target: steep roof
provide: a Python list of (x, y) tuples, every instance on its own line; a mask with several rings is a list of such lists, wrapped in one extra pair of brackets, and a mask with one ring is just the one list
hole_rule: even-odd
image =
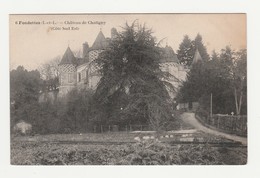
[(202, 61), (202, 58), (198, 50), (199, 49), (196, 49), (193, 60), (192, 64), (199, 62), (197, 61)]
[(85, 58), (76, 58), (77, 60), (77, 64), (78, 66), (89, 62), (89, 61), (88, 57), (83, 57)]
[(164, 63), (165, 62), (173, 62), (177, 63), (179, 62), (177, 56), (173, 50), (170, 46), (166, 45), (165, 49), (164, 47), (163, 49), (163, 53), (162, 55), (163, 57), (160, 62)]
[(101, 32), (103, 31), (100, 31), (95, 40), (91, 48), (91, 50), (104, 49), (107, 47), (108, 43), (103, 33)]
[(64, 54), (60, 63), (60, 65), (63, 64), (76, 64), (77, 61), (73, 53), (70, 48), (71, 47), (68, 47)]

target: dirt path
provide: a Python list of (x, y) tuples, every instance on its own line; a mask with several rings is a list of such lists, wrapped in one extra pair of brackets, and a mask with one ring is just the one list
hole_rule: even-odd
[(228, 134), (211, 129), (204, 126), (195, 118), (195, 114), (193, 113), (184, 113), (181, 115), (181, 119), (186, 123), (192, 125), (196, 129), (202, 131), (206, 133), (213, 134), (219, 136), (226, 137), (224, 138), (230, 139), (232, 140), (241, 142), (243, 145), (247, 145), (247, 138), (234, 135)]

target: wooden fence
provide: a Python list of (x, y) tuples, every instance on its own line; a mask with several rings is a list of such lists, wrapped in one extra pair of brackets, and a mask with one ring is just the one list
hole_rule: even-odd
[(225, 115), (215, 114), (211, 116), (213, 117), (197, 114), (196, 115), (197, 119), (199, 119), (202, 123), (203, 124), (207, 126), (212, 127), (216, 129), (224, 132), (238, 135), (243, 136), (247, 136), (247, 116), (242, 115), (240, 116)]
[(150, 129), (149, 125), (143, 125), (131, 124), (129, 125), (94, 125), (93, 128), (93, 132), (95, 133), (100, 132), (98, 133), (111, 132), (126, 131), (126, 132), (137, 131), (149, 131)]

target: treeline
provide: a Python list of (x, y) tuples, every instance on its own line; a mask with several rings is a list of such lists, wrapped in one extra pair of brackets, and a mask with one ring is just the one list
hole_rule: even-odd
[[(102, 76), (94, 94), (90, 91), (74, 91), (70, 92), (64, 101), (37, 103), (37, 100), (28, 98), (20, 98), (19, 94), (10, 99), (13, 100), (12, 119), (14, 119), (14, 123), (21, 119), (32, 124), (35, 132), (43, 133), (60, 132), (78, 132), (83, 128), (91, 127), (90, 119), (96, 123), (107, 125), (113, 123), (127, 125), (125, 124), (134, 123), (151, 125), (154, 130), (162, 130), (168, 125), (168, 121), (173, 119), (172, 107), (170, 98), (167, 89), (174, 90), (173, 86), (166, 80), (160, 80), (163, 78), (168, 80), (171, 75), (167, 72), (160, 71), (160, 59), (162, 56), (162, 50), (156, 42), (151, 30), (134, 22), (130, 25), (126, 24), (123, 31), (116, 34), (115, 38), (111, 40), (108, 48), (100, 54), (96, 62), (99, 67), (99, 72)], [(36, 90), (33, 93), (34, 98), (37, 98), (40, 89), (35, 82), (34, 85), (27, 85), (28, 80), (18, 81), (21, 85), (25, 85), (24, 92), (30, 92), (32, 90)], [(12, 92), (16, 93), (17, 83), (13, 82), (12, 75), (18, 71), (11, 71), (11, 84)], [(31, 73), (25, 70), (26, 75), (31, 75)], [(21, 105), (18, 104), (18, 100), (22, 100)], [(34, 80), (40, 79), (39, 74)], [(20, 95), (23, 92), (19, 91)]]
[(181, 64), (187, 67), (190, 67), (192, 64), (194, 56), (196, 50), (198, 50), (199, 53), (203, 61), (208, 61), (210, 60), (210, 56), (207, 51), (207, 49), (203, 42), (202, 36), (199, 34), (197, 34), (194, 40), (190, 39), (191, 38), (187, 35), (184, 36), (183, 40), (179, 46), (179, 48), (177, 51), (177, 56), (180, 63)]
[(246, 49), (244, 49), (237, 51), (232, 50), (228, 45), (227, 47), (221, 50), (219, 54), (213, 51), (212, 55), (211, 60), (203, 60), (196, 63), (192, 65), (190, 70), (187, 75), (187, 79), (182, 85), (178, 94), (178, 102), (188, 102), (199, 101), (200, 107), (199, 111), (205, 115), (209, 115), (210, 111), (211, 99), (212, 94), (212, 110), (213, 114), (223, 114), (246, 115), (247, 113), (247, 54)]
[[(28, 71), (20, 66), (17, 69), (10, 72), (11, 103), (11, 127), (22, 120), (32, 125), (33, 132), (42, 134), (47, 133), (67, 133), (93, 131), (93, 124), (101, 124), (105, 125), (112, 124), (143, 124), (150, 125), (153, 129), (158, 131), (163, 130), (169, 125), (169, 121), (175, 121), (173, 109), (176, 105), (170, 97), (168, 91), (176, 92), (174, 87), (168, 81), (173, 76), (168, 72), (164, 72), (160, 70), (160, 60), (162, 56), (162, 51), (154, 36), (152, 36), (152, 31), (144, 26), (137, 26), (135, 22), (130, 25), (126, 24), (123, 31), (116, 34), (106, 50), (100, 54), (98, 59), (94, 61), (99, 67), (99, 72), (102, 77), (95, 91), (87, 90), (73, 90), (64, 98), (49, 100), (43, 102), (39, 102), (39, 96), (41, 93), (58, 90), (58, 71), (56, 67), (60, 59), (56, 59), (55, 63), (51, 65), (45, 65), (41, 70), (41, 74), (38, 70)], [(200, 111), (208, 114), (210, 110), (210, 96), (212, 93), (213, 99), (213, 113), (228, 114), (232, 112), (238, 115), (247, 113), (247, 94), (246, 61), (247, 55), (245, 50), (235, 52), (228, 46), (219, 53), (213, 52), (211, 59), (207, 52), (207, 49), (203, 43), (201, 35), (198, 34), (196, 38), (192, 40), (186, 35), (177, 52), (180, 63), (186, 66), (190, 69), (187, 75), (187, 79), (182, 85), (178, 92), (177, 99), (178, 102), (188, 102), (199, 101), (200, 105)], [(195, 50), (199, 50), (202, 60), (192, 64)]]
[(21, 66), (16, 69), (11, 71), (10, 74), (10, 101), (11, 129), (13, 132), (14, 125), (19, 122), (23, 121), (32, 125), (32, 132), (41, 134), (48, 133), (58, 133), (73, 132), (77, 131), (79, 132), (83, 129), (87, 129), (86, 123), (89, 119), (89, 108), (93, 92), (85, 90), (86, 91), (80, 91), (74, 90), (70, 92), (66, 98), (54, 99), (56, 98), (49, 98), (43, 102), (39, 102), (39, 96), (46, 92), (51, 92), (48, 89), (44, 91), (49, 85), (45, 83), (51, 80), (42, 80), (40, 74), (38, 70), (28, 71)]

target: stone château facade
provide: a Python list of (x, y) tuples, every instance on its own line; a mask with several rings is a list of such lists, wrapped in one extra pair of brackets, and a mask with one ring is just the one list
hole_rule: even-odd
[(82, 58), (76, 58), (70, 48), (71, 47), (68, 47), (63, 56), (61, 61), (59, 65), (59, 74), (60, 72), (59, 81), (60, 85), (59, 90), (59, 96), (63, 96), (65, 95), (71, 90), (76, 87), (79, 88), (87, 87), (85, 88), (95, 89), (100, 78), (100, 76), (97, 71), (97, 67), (95, 65), (92, 61), (96, 59), (101, 52), (108, 46), (108, 38), (106, 39), (102, 32), (103, 31), (100, 31), (96, 38), (96, 39), (91, 47), (90, 48), (88, 44), (86, 41), (83, 45), (83, 54)]
[[(100, 31), (91, 47), (90, 47), (86, 41), (83, 45), (83, 54), (82, 58), (75, 57), (69, 46), (66, 50), (59, 65), (59, 74), (60, 72), (59, 81), (60, 84), (59, 89), (59, 97), (65, 96), (69, 91), (75, 88), (82, 88), (84, 87), (95, 90), (99, 81), (101, 77), (97, 71), (97, 66), (91, 61), (95, 60), (102, 51), (105, 50), (108, 45), (110, 38), (105, 38), (104, 34)], [(169, 81), (177, 90), (182, 82), (186, 79), (186, 74), (188, 69), (184, 68), (184, 66), (180, 64), (176, 54), (170, 46), (166, 45), (166, 47), (162, 48), (164, 52), (163, 57), (160, 62), (162, 71), (167, 71), (174, 76)], [(113, 38), (117, 32), (115, 28), (111, 28), (111, 38)], [(194, 57), (196, 61), (201, 59), (200, 55), (197, 50)], [(176, 96), (176, 92), (174, 93), (170, 93), (171, 98), (174, 98)]]

